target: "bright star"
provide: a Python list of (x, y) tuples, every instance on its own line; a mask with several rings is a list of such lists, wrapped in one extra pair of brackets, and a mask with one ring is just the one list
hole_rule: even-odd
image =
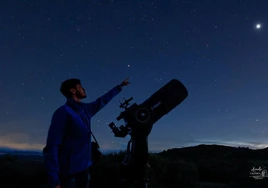
[(261, 29), (261, 24), (256, 24), (256, 29)]

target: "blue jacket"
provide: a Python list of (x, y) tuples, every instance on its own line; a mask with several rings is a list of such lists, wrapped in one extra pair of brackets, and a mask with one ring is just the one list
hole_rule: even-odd
[[(91, 156), (91, 138), (90, 131), (91, 133), (90, 119), (100, 110), (111, 101), (111, 99), (117, 95), (123, 89), (118, 85), (112, 89), (108, 92), (93, 102), (89, 103), (77, 102), (71, 99), (67, 99), (67, 102), (56, 110), (53, 115), (49, 129), (45, 148), (43, 150), (45, 164), (48, 174), (50, 188), (59, 183), (59, 179), (60, 175), (68, 175), (76, 173), (86, 169), (92, 165)], [(78, 110), (80, 115), (87, 119), (89, 125), (88, 127), (80, 117), (68, 104), (72, 105)]]

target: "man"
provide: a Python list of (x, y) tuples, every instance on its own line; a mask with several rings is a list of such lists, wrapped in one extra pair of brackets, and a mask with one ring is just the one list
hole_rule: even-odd
[(65, 104), (60, 107), (54, 112), (49, 129), (45, 148), (43, 150), (44, 157), (48, 175), (50, 188), (89, 188), (89, 177), (88, 168), (92, 165), (91, 152), (91, 130), (90, 119), (116, 96), (121, 91), (123, 87), (129, 84), (128, 77), (120, 84), (116, 86), (108, 92), (91, 103), (84, 103), (80, 101), (87, 97), (86, 93), (79, 79), (69, 79), (63, 82), (60, 89), (61, 93), (65, 96), (67, 100)]

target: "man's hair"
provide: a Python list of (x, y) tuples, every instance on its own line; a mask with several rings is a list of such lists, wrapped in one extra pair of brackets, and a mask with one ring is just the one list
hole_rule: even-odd
[(76, 88), (77, 85), (81, 84), (81, 81), (79, 79), (75, 78), (70, 78), (72, 79), (68, 79), (63, 82), (62, 83), (60, 89), (61, 93), (67, 98), (71, 98), (72, 96), (72, 92), (71, 94), (70, 89), (75, 88)]

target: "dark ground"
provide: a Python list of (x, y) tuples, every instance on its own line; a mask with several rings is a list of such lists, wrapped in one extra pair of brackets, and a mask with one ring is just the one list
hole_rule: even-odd
[[(259, 170), (268, 168), (268, 160), (265, 159), (268, 154), (268, 149), (258, 150), (251, 150), (247, 148), (237, 148), (213, 145), (199, 145), (201, 146), (177, 149), (173, 149), (156, 154), (150, 154), (149, 163), (151, 167), (149, 172), (152, 188), (172, 188), (170, 187), (191, 188), (248, 188), (268, 187), (268, 178), (256, 179), (250, 177), (255, 167), (255, 173), (260, 178)], [(33, 187), (41, 188), (45, 188), (47, 178), (42, 156), (32, 155), (5, 155), (0, 158), (0, 188), (29, 188)], [(118, 168), (124, 157), (124, 153), (110, 154), (102, 156), (101, 160), (95, 167), (92, 172), (92, 187), (115, 187), (120, 179)]]

